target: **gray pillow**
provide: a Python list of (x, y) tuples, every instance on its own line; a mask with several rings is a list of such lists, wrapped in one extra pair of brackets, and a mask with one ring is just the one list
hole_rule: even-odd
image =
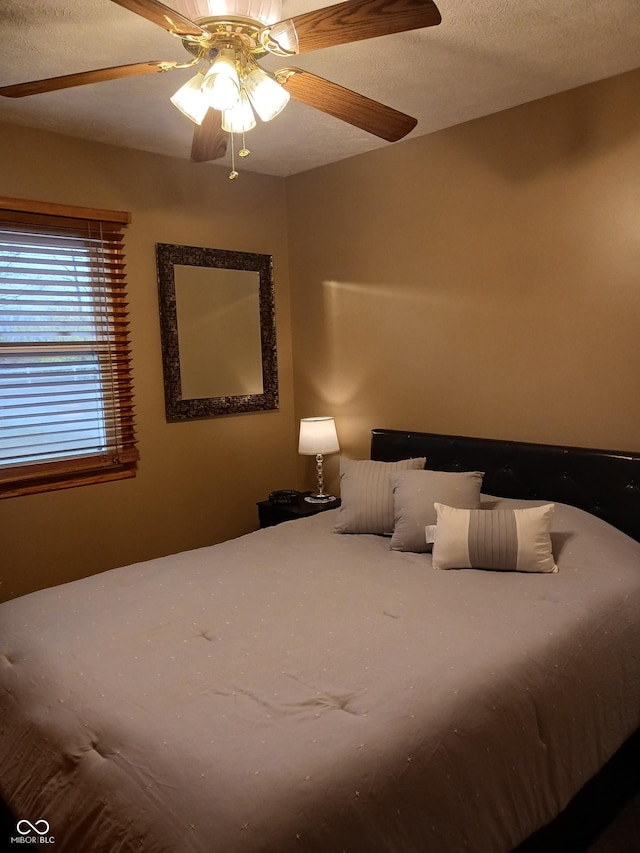
[(523, 509), (463, 510), (436, 503), (437, 523), (432, 562), (433, 567), (439, 569), (477, 568), (510, 571), (551, 573), (559, 571), (552, 553), (550, 529), (555, 507), (551, 504)]
[(439, 502), (450, 506), (468, 509), (476, 509), (480, 507), (480, 493), (484, 472), (449, 472), (424, 470), (422, 471), (408, 471), (394, 475), (391, 479), (394, 507), (394, 529), (390, 544), (392, 549), (401, 551), (424, 552), (432, 549), (425, 539), (425, 526), (436, 524), (437, 517), (434, 503)]
[(354, 533), (391, 534), (393, 527), (393, 495), (389, 477), (403, 470), (422, 469), (426, 461), (424, 457), (408, 459), (395, 462), (385, 462), (370, 460), (352, 460), (342, 457), (340, 461), (340, 490), (341, 504), (337, 522), (334, 529), (336, 533)]

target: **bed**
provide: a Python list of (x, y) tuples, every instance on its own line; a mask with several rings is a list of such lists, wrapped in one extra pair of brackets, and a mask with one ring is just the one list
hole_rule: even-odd
[(392, 482), (413, 482), (423, 467), (443, 473), (483, 472), (481, 503), (468, 518), (526, 517), (554, 502), (549, 539), (558, 572), (432, 568), (445, 540), (440, 515), (432, 553), (390, 547), (398, 527), (382, 533), (336, 533), (345, 518), (342, 508), (254, 532), (229, 542), (99, 574), (0, 604), (0, 794), (13, 814), (12, 836), (53, 841), (58, 852), (267, 853), (350, 851), (357, 853), (505, 853), (537, 836), (640, 728), (640, 455), (388, 430), (373, 430), (370, 461), (377, 466), (412, 459), (409, 475), (401, 469)]

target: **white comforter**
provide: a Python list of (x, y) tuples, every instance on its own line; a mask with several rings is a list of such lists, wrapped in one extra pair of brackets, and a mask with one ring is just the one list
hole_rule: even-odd
[(113, 853), (117, 851), (239, 853), (262, 852), (445, 853), (507, 851), (553, 817), (640, 724), (640, 544), (584, 512), (558, 504), (552, 533), (559, 574), (537, 575), (467, 570), (442, 572), (432, 569), (429, 556), (391, 551), (385, 537), (333, 534), (334, 511), (266, 529), (227, 543), (115, 570), (0, 605), (0, 791), (20, 819), (49, 822), (57, 853)]

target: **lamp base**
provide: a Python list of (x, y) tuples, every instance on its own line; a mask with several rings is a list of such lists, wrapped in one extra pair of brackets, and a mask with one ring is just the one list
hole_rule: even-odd
[(337, 500), (337, 497), (335, 496), (317, 493), (317, 494), (306, 495), (304, 499), (306, 502), (319, 504), (332, 502)]

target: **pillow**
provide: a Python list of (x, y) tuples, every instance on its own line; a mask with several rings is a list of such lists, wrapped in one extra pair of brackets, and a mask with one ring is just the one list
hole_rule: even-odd
[(527, 572), (557, 572), (558, 568), (553, 557), (551, 548), (550, 527), (555, 507), (551, 504), (525, 509), (466, 510), (435, 503), (437, 523), (432, 563), (437, 569), (477, 568)]
[(352, 460), (341, 457), (340, 466), (340, 489), (341, 505), (335, 529), (336, 533), (358, 533), (391, 534), (393, 527), (393, 496), (389, 476), (404, 470), (424, 468), (425, 458), (421, 457), (392, 462), (386, 462), (370, 460)]
[(449, 472), (425, 470), (402, 472), (391, 477), (394, 507), (394, 527), (390, 545), (392, 549), (401, 551), (424, 552), (431, 549), (425, 538), (425, 526), (436, 524), (436, 511), (434, 505), (436, 501), (458, 508), (475, 509), (480, 508), (480, 492), (484, 474), (480, 472)]

